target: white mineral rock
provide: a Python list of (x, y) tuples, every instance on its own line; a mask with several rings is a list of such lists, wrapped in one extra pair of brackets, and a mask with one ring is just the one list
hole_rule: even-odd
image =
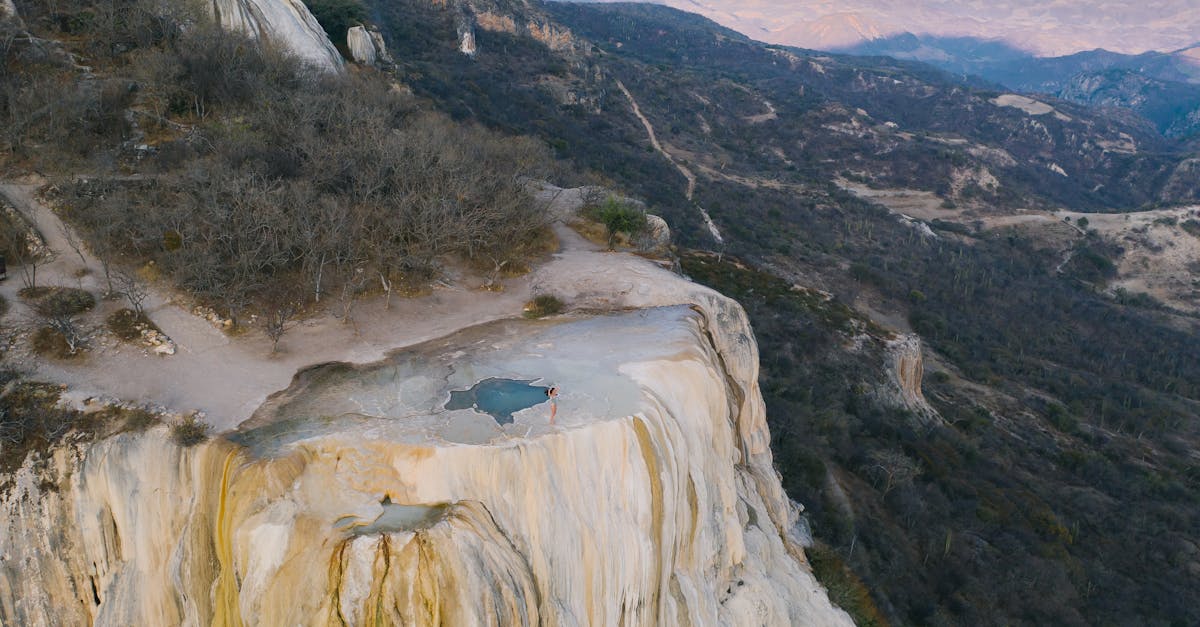
[(377, 59), (377, 55), (375, 45), (366, 28), (360, 25), (357, 25), (350, 28), (347, 33), (347, 46), (354, 61), (364, 65), (374, 65)]
[(323, 29), (306, 7), (300, 0), (211, 0), (211, 10), (221, 25), (228, 29), (241, 31), (255, 38), (273, 42), (296, 56), (303, 62), (321, 71), (335, 73), (341, 71), (343, 64), (341, 56), (329, 40)]
[[(18, 625), (334, 624), (473, 625), (851, 625), (848, 615), (833, 607), (805, 564), (798, 508), (787, 500), (773, 466), (764, 407), (757, 384), (758, 350), (744, 311), (733, 301), (635, 257), (595, 252), (565, 257), (533, 278), (538, 292), (556, 294), (573, 306), (631, 311), (488, 323), (402, 351), (377, 364), (320, 366), (300, 373), (290, 388), (271, 397), (238, 432), (185, 449), (175, 445), (165, 427), (60, 447), (44, 463), (27, 462), (0, 495), (0, 623)], [(555, 424), (545, 403), (517, 411), (506, 425), (472, 409), (445, 410), (448, 395), (491, 376), (559, 385)]]

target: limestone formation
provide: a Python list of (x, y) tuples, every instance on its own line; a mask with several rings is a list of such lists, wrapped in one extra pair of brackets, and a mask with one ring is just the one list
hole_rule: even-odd
[(393, 60), (387, 50), (386, 44), (381, 33), (372, 27), (368, 32), (376, 52), (376, 57), (379, 62), (388, 63), (392, 63)]
[(353, 60), (358, 63), (365, 65), (375, 65), (377, 58), (376, 50), (372, 40), (365, 27), (357, 25), (350, 28), (347, 33), (347, 46)]
[(373, 65), (391, 62), (382, 35), (376, 30), (368, 30), (365, 26), (357, 25), (347, 31), (347, 46), (354, 61), (363, 65)]
[(659, 216), (651, 214), (646, 214), (646, 227), (643, 233), (638, 236), (638, 249), (642, 252), (655, 255), (664, 255), (669, 252), (671, 239), (670, 229), (665, 220)]
[(459, 48), (460, 52), (470, 57), (474, 57), (477, 52), (474, 30), (470, 24), (462, 25), (458, 28)]
[(223, 27), (244, 32), (252, 37), (278, 45), (318, 71), (334, 73), (341, 71), (343, 64), (341, 56), (329, 40), (323, 29), (306, 7), (300, 0), (210, 0), (212, 13)]
[(927, 402), (921, 389), (924, 367), (922, 349), (919, 336), (912, 334), (902, 334), (886, 343), (887, 372), (891, 389), (883, 393), (895, 404), (910, 410), (923, 422), (941, 421), (939, 415)]
[[(174, 444), (165, 428), (57, 448), (46, 462), (25, 464), (0, 496), (0, 619), (3, 624), (199, 624), (248, 625), (409, 624), (850, 625), (847, 615), (833, 607), (805, 564), (798, 508), (787, 500), (772, 464), (764, 405), (757, 385), (758, 353), (745, 313), (737, 303), (636, 257), (584, 251), (565, 257), (532, 278), (538, 291), (557, 295), (573, 307), (630, 311), (489, 323), (402, 351), (375, 365), (332, 364), (302, 371), (289, 389), (272, 397), (238, 432), (186, 449)], [(542, 405), (520, 410), (503, 426), (477, 411), (444, 409), (449, 393), (488, 377), (553, 381), (562, 388), (554, 426)]]
[(0, 21), (9, 20), (19, 21), (19, 16), (13, 0), (0, 0)]

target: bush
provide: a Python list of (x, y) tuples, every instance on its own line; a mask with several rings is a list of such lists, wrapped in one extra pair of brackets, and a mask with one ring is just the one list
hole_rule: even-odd
[(614, 250), (618, 235), (622, 233), (631, 238), (645, 230), (647, 226), (647, 222), (644, 212), (635, 206), (622, 202), (611, 195), (603, 204), (588, 211), (589, 216), (604, 225), (606, 230), (609, 250)]
[(136, 432), (141, 432), (159, 423), (159, 417), (153, 413), (139, 408), (131, 408), (122, 411), (124, 419), (123, 428), (129, 431)]
[(42, 298), (51, 293), (53, 288), (42, 286), (35, 287), (22, 287), (17, 292), (19, 297), (26, 300), (37, 300)]
[(871, 597), (869, 591), (863, 582), (849, 567), (834, 550), (822, 544), (806, 549), (806, 554), (812, 567), (814, 576), (827, 588), (829, 599), (850, 615), (856, 625), (867, 626), (880, 626), (888, 624)]
[(72, 351), (69, 343), (63, 333), (49, 326), (42, 326), (35, 331), (31, 339), (33, 350), (38, 354), (64, 359), (71, 358), (79, 353)]
[(174, 424), (171, 428), (171, 435), (175, 443), (182, 447), (190, 447), (205, 441), (208, 437), (210, 426), (200, 420), (194, 414), (186, 417), (178, 423)]
[(96, 301), (95, 297), (89, 292), (75, 288), (52, 287), (39, 304), (39, 308), (44, 308), (51, 312), (64, 315), (79, 315), (94, 308)]
[(556, 314), (561, 312), (564, 307), (564, 303), (556, 297), (551, 295), (539, 295), (527, 304), (524, 309), (524, 317), (534, 319)]
[(126, 341), (138, 340), (142, 335), (142, 329), (150, 329), (162, 332), (145, 314), (138, 314), (127, 308), (123, 308), (109, 315), (106, 321), (107, 328), (120, 339)]

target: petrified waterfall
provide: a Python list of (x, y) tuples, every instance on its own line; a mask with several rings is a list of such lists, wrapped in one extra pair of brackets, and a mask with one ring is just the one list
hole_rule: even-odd
[[(59, 448), (48, 461), (24, 465), (4, 496), (0, 536), (0, 617), (4, 624), (207, 625), (385, 624), (744, 625), (850, 624), (809, 573), (794, 533), (797, 513), (784, 496), (770, 456), (753, 336), (738, 305), (714, 293), (640, 266), (642, 277), (669, 282), (656, 299), (693, 303), (539, 321), (509, 320), (484, 325), (396, 353), (377, 364), (319, 366), (301, 373), (237, 431), (187, 450), (177, 447), (162, 428)], [(508, 424), (471, 409), (445, 410), (448, 394), (488, 377), (552, 380), (562, 388), (555, 425), (542, 404), (516, 412)], [(642, 300), (638, 290), (613, 290), (594, 291), (616, 305)]]

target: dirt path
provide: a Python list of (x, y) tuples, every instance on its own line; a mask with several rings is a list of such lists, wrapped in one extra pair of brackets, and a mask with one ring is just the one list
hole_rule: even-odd
[[(382, 298), (361, 302), (354, 311), (355, 325), (348, 325), (326, 313), (302, 322), (281, 339), (279, 354), (271, 355), (269, 341), (257, 328), (232, 339), (205, 320), (176, 305), (166, 294), (154, 293), (147, 302), (147, 314), (177, 345), (177, 355), (167, 356), (150, 355), (145, 348), (115, 341), (107, 334), (96, 339), (93, 350), (77, 361), (52, 360), (28, 355), (17, 359), (35, 377), (68, 385), (75, 397), (97, 396), (162, 406), (174, 412), (201, 410), (217, 431), (230, 430), (252, 413), (268, 395), (287, 386), (295, 372), (307, 366), (330, 361), (368, 362), (378, 360), (391, 350), (445, 335), (468, 326), (520, 314), (531, 293), (527, 276), (507, 281), (503, 292), (480, 291), (457, 285), (436, 289), (429, 297), (393, 300), (392, 309), (385, 309)], [(56, 260), (39, 270), (39, 284), (76, 286), (95, 292), (102, 291), (99, 264), (87, 254), (83, 265), (61, 231), (61, 221), (35, 197), (36, 185), (0, 184), (0, 193), (40, 229), (49, 247), (58, 252)], [(2, 321), (7, 325), (30, 327), (28, 312), (15, 293), (20, 287), (19, 270), (10, 267), (10, 279), (0, 284), (0, 292), (14, 305)], [(104, 316), (123, 304), (104, 301), (87, 322), (100, 326)], [(592, 245), (566, 237), (571, 246)], [(85, 267), (91, 274), (76, 276)]]
[[(616, 84), (629, 101), (634, 115), (640, 120), (646, 131), (649, 140), (654, 149), (662, 155), (669, 162), (685, 177), (687, 184), (685, 196), (688, 201), (693, 201), (696, 184), (696, 176), (684, 165), (676, 160), (662, 145), (658, 139), (652, 124), (642, 113), (636, 100), (630, 91), (625, 87), (621, 81), (617, 79)], [(709, 214), (704, 208), (696, 204), (697, 208), (700, 212), (703, 220), (710, 233), (719, 244), (724, 242), (722, 235)]]

